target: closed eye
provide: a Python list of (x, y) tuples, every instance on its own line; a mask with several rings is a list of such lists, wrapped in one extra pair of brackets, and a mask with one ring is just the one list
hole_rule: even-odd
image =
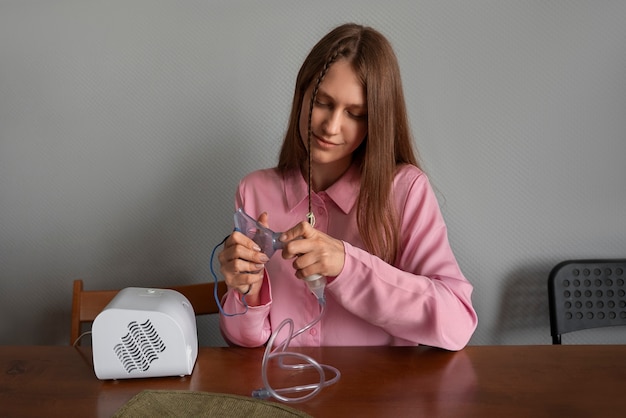
[(367, 119), (368, 115), (367, 113), (361, 114), (350, 112), (348, 112), (349, 116), (355, 119), (359, 120), (363, 120)]
[[(366, 120), (368, 116), (366, 106), (356, 104), (352, 104), (345, 107), (344, 109), (347, 115), (351, 118), (359, 121)], [(332, 110), (334, 110), (336, 105), (334, 100), (331, 96), (324, 92), (320, 90), (314, 101), (314, 106), (317, 107)]]
[(323, 102), (319, 100), (315, 100), (315, 105), (319, 107), (330, 108), (331, 105), (329, 103)]

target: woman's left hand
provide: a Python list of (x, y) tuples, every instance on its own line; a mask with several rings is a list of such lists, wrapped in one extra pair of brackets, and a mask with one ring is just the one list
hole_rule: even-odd
[(343, 241), (335, 239), (324, 233), (315, 229), (307, 222), (303, 221), (282, 234), (279, 240), (285, 243), (282, 252), (282, 257), (285, 259), (296, 258), (293, 262), (293, 266), (296, 271), (296, 276), (301, 279), (308, 277), (314, 274), (319, 274), (323, 276), (332, 277), (337, 276), (343, 270), (345, 259), (345, 251)]

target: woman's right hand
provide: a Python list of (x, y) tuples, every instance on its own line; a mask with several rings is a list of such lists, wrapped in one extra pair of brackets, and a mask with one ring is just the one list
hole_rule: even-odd
[[(225, 242), (223, 250), (219, 253), (218, 258), (220, 265), (220, 270), (224, 278), (227, 285), (231, 288), (235, 288), (241, 293), (246, 295), (246, 303), (250, 306), (260, 305), (260, 291), (263, 281), (265, 264), (269, 259), (266, 254), (262, 253), (260, 247), (252, 240), (245, 235), (235, 230)], [(268, 216), (265, 212), (261, 214), (258, 220), (262, 225), (267, 226)]]

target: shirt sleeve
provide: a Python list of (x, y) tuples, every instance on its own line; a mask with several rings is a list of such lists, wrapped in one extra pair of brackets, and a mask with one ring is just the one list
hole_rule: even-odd
[(417, 344), (423, 344), (451, 350), (459, 350), (467, 344), (477, 325), (477, 316), (471, 304), (472, 286), (463, 275), (449, 245), (447, 230), (435, 196), (426, 176), (422, 173), (409, 181), (399, 180), (394, 186), (394, 192), (401, 216), (401, 247), (396, 263), (391, 265), (364, 250), (344, 242), (346, 259), (343, 270), (327, 287), (327, 291), (347, 310), (368, 322), (380, 327), (393, 336)]
[(271, 295), (270, 282), (265, 272), (261, 293), (261, 305), (247, 308), (243, 303), (241, 294), (236, 289), (230, 289), (222, 300), (222, 308), (228, 315), (219, 314), (220, 328), (225, 340), (230, 344), (245, 347), (257, 347), (263, 345), (269, 338), (272, 332), (269, 319), (269, 313), (271, 305)]

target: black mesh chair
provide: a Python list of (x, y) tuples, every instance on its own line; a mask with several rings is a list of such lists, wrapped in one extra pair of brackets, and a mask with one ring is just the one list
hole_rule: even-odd
[(571, 260), (562, 262), (555, 266), (550, 273), (548, 283), (551, 335), (553, 344), (561, 344), (561, 335), (567, 333), (585, 329), (626, 325), (626, 259), (609, 259), (605, 260)]

